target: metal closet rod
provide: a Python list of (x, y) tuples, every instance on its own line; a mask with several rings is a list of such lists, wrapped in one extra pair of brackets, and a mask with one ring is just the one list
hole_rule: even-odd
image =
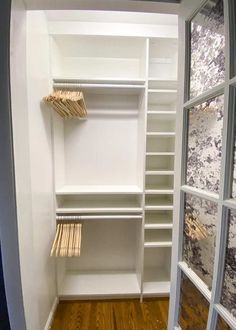
[(56, 215), (56, 220), (72, 220), (70, 221), (77, 220), (85, 220), (89, 219), (93, 220), (98, 219), (142, 219), (142, 215), (141, 214), (139, 215), (80, 215), (60, 216)]
[(108, 84), (94, 83), (69, 83), (71, 82), (65, 83), (66, 82), (61, 83), (55, 82), (57, 83), (53, 83), (53, 87), (57, 89), (58, 88), (84, 88), (82, 87), (90, 88), (94, 88), (98, 87), (103, 88), (131, 88), (140, 89), (144, 89), (144, 86), (142, 85), (128, 84), (116, 84), (110, 83), (112, 84), (106, 83)]

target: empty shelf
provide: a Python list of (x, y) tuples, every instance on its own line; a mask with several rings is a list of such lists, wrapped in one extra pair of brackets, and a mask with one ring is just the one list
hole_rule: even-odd
[(151, 171), (146, 171), (145, 174), (148, 175), (174, 175), (174, 171), (172, 170), (159, 170), (155, 171), (153, 170), (149, 170)]
[(173, 189), (169, 189), (166, 187), (160, 187), (157, 189), (147, 189), (145, 190), (145, 194), (150, 194), (148, 195), (154, 194), (152, 195), (165, 194), (173, 194), (174, 192), (174, 190)]
[(169, 89), (171, 90), (165, 89), (167, 90), (157, 89), (149, 89), (148, 92), (148, 104), (172, 104), (176, 102), (177, 96), (177, 92), (178, 91)]
[(144, 85), (145, 83), (145, 79), (124, 79), (116, 78), (118, 79), (106, 78), (96, 78), (98, 77), (90, 78), (79, 78), (61, 77), (54, 77), (53, 80), (54, 83), (68, 83), (87, 84), (100, 84), (123, 85)]
[(145, 200), (145, 210), (173, 210), (173, 196), (171, 195), (146, 195)]
[(145, 249), (144, 254), (144, 258), (143, 289), (143, 293), (148, 295), (149, 294), (157, 294), (164, 295), (169, 294), (170, 286), (170, 273), (171, 249), (163, 248), (158, 249)]
[(170, 281), (161, 281), (163, 282), (156, 281), (152, 282), (144, 282), (143, 285), (143, 295), (146, 296), (165, 296), (170, 294)]
[(175, 152), (146, 152), (146, 156), (175, 156)]
[(147, 132), (147, 136), (155, 137), (162, 136), (174, 136), (177, 134), (174, 132)]
[(173, 225), (172, 220), (172, 212), (170, 211), (161, 211), (147, 212), (146, 210), (145, 215), (145, 229), (172, 229)]
[(168, 247), (172, 246), (172, 231), (168, 229), (158, 230), (160, 229), (146, 229), (145, 232), (145, 241), (144, 246), (147, 247)]
[(164, 111), (158, 110), (160, 111), (156, 110), (148, 110), (147, 112), (148, 116), (156, 115), (154, 116), (159, 115), (164, 116), (168, 118), (169, 116), (172, 117), (170, 116), (174, 116), (176, 115), (176, 111), (173, 111), (169, 110), (171, 111), (165, 110), (167, 111), (163, 110)]
[(120, 194), (117, 195), (113, 194), (101, 194), (103, 195), (95, 194), (82, 194), (77, 196), (63, 195), (58, 197), (58, 207), (56, 211), (58, 213), (112, 213), (139, 213), (143, 211), (139, 203), (138, 196), (136, 195), (128, 195), (128, 196)]
[(56, 193), (58, 195), (66, 195), (87, 194), (136, 194), (141, 194), (142, 190), (137, 186), (133, 185), (80, 185), (76, 186), (72, 185), (67, 185), (57, 190)]
[(59, 298), (64, 299), (76, 299), (82, 297), (101, 297), (105, 296), (108, 297), (131, 296), (135, 296), (141, 293), (138, 285), (136, 273), (129, 273), (123, 272), (117, 273), (89, 273), (67, 272), (64, 279), (59, 287)]
[(167, 80), (163, 79), (158, 79), (158, 77), (149, 77), (148, 80), (148, 84), (149, 88), (169, 89), (177, 89), (177, 80), (171, 79)]

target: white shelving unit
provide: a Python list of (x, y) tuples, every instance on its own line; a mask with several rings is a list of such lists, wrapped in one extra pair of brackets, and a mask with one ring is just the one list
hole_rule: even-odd
[(175, 125), (176, 109), (176, 97), (177, 93), (176, 70), (177, 51), (176, 44), (173, 40), (161, 40), (160, 44), (157, 40), (150, 40), (149, 59), (149, 77), (147, 83), (148, 87), (147, 98), (146, 152), (145, 171), (145, 185), (144, 236), (144, 252), (143, 275), (143, 296), (168, 295), (170, 288), (170, 273), (172, 238), (172, 230), (173, 226), (172, 219), (173, 204), (174, 160)]
[(170, 252), (172, 241), (172, 226), (175, 124), (176, 77), (175, 73), (177, 48), (175, 38), (141, 38), (121, 36), (98, 36), (71, 34), (51, 34), (52, 85), (54, 89), (79, 90), (83, 92), (88, 114), (86, 120), (65, 120), (53, 113), (53, 128), (56, 210), (57, 215), (81, 215), (82, 229), (81, 254), (79, 258), (61, 258), (57, 260), (57, 280), (59, 299), (65, 299), (153, 295), (165, 295), (169, 294)]

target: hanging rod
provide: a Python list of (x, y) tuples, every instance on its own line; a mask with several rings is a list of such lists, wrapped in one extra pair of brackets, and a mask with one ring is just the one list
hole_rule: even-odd
[(89, 220), (95, 220), (102, 219), (100, 220), (113, 219), (142, 219), (142, 215), (80, 215), (60, 216), (56, 215), (56, 220), (61, 221), (70, 221)]
[(72, 82), (64, 83), (65, 82), (61, 83), (55, 82), (53, 84), (53, 88), (58, 89), (58, 88), (62, 89), (75, 88), (81, 89), (79, 88), (114, 88), (137, 89), (144, 89), (144, 86), (140, 85), (130, 84), (112, 84), (94, 83), (70, 83)]

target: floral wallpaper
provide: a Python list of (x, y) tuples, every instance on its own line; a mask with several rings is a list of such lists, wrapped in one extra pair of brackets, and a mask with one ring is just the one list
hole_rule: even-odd
[(179, 323), (182, 330), (202, 330), (206, 329), (207, 321), (208, 317), (209, 303), (205, 298), (189, 279), (182, 273), (181, 287), (180, 298)]
[(215, 248), (216, 226), (217, 208), (217, 204), (186, 193), (185, 204), (184, 235), (183, 248), (183, 259), (188, 265), (205, 283), (211, 290), (214, 262)]
[(195, 17), (191, 20), (191, 36), (190, 77), (190, 98), (195, 97), (207, 90), (224, 81), (225, 73), (225, 60), (224, 49), (225, 45), (224, 28), (223, 0), (212, 0), (207, 2), (207, 3)]
[(227, 308), (232, 315), (236, 318), (236, 211), (231, 211), (230, 216), (229, 222), (228, 237), (226, 252), (225, 263), (224, 278), (222, 294), (221, 302), (223, 306)]
[(220, 177), (221, 154), (222, 150), (222, 138), (223, 118), (224, 98), (223, 94), (194, 107), (189, 110), (188, 125), (188, 144), (187, 167), (187, 172), (186, 183), (191, 186), (201, 189), (216, 193), (219, 193)]

